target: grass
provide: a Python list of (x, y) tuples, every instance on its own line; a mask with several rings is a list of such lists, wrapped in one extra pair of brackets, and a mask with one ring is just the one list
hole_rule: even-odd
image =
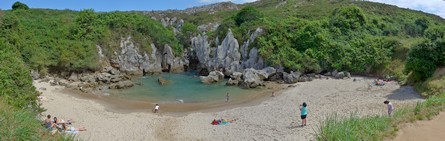
[(74, 140), (70, 137), (66, 137), (59, 134), (52, 135), (42, 126), (40, 121), (36, 117), (37, 115), (29, 111), (18, 109), (3, 103), (5, 102), (0, 101), (0, 141), (5, 141), (9, 140), (14, 141), (37, 140), (59, 140), (57, 141)]
[(321, 125), (317, 134), (317, 140), (322, 141), (329, 141), (333, 140), (346, 141), (351, 141), (362, 140), (375, 141), (382, 140), (386, 138), (391, 138), (395, 136), (398, 129), (398, 125), (413, 122), (419, 120), (431, 119), (441, 111), (445, 109), (445, 93), (438, 96), (433, 96), (427, 99), (423, 102), (419, 102), (414, 106), (410, 106), (404, 107), (397, 109), (392, 117), (384, 116), (369, 116), (360, 118), (356, 114), (352, 114), (351, 116), (343, 118), (336, 115), (332, 115), (327, 118)]

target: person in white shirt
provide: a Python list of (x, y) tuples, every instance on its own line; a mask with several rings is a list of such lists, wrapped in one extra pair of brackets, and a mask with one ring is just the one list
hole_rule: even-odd
[(159, 104), (156, 104), (154, 109), (154, 113), (157, 113), (159, 110)]
[(394, 109), (394, 107), (392, 103), (389, 102), (391, 101), (386, 100), (385, 99), (384, 104), (387, 104), (388, 114), (390, 116), (391, 116)]

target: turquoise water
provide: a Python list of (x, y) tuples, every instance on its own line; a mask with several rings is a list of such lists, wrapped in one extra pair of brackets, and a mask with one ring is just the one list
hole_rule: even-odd
[[(233, 100), (245, 98), (250, 94), (257, 92), (259, 91), (254, 89), (246, 90), (248, 89), (242, 89), (236, 86), (226, 86), (225, 81), (220, 82), (212, 84), (203, 84), (195, 73), (189, 72), (185, 73), (165, 73), (158, 75), (154, 75), (146, 76), (139, 78), (133, 81), (143, 84), (141, 85), (136, 85), (130, 89), (118, 90), (110, 90), (109, 93), (113, 96), (130, 99), (139, 100), (147, 100), (155, 102), (180, 102), (189, 103), (210, 102), (225, 101), (227, 92), (230, 96), (230, 100)], [(170, 82), (165, 85), (160, 85), (158, 81), (159, 76)]]

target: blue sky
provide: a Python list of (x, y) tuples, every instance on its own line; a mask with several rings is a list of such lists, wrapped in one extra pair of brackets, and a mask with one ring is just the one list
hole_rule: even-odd
[[(183, 9), (217, 2), (226, 1), (228, 0), (0, 0), (0, 9), (11, 9), (11, 6), (14, 2), (19, 1), (26, 4), (32, 8), (39, 8), (62, 9), (70, 9), (74, 10), (89, 9), (93, 9), (96, 11), (114, 11), (119, 10), (119, 11), (142, 10), (147, 10), (145, 11), (154, 10), (179, 9)], [(232, 0), (233, 2), (238, 3), (251, 2), (255, 0)]]
[[(74, 10), (89, 9), (93, 9), (96, 11), (117, 11), (115, 10), (124, 11), (137, 10), (141, 11), (174, 9), (183, 9), (195, 6), (198, 6), (218, 2), (227, 1), (231, 1), (235, 3), (239, 3), (252, 2), (256, 0), (19, 0), (27, 5), (32, 8), (39, 8), (62, 9), (70, 9)], [(371, 1), (396, 5), (400, 7), (413, 9), (435, 14), (445, 18), (445, 0), (367, 0)], [(1, 0), (0, 1), (0, 9), (10, 9), (12, 4), (18, 0)]]

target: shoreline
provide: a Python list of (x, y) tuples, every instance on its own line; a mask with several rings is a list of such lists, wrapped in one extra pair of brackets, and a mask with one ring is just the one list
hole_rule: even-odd
[[(166, 115), (177, 116), (181, 116), (196, 112), (204, 112), (202, 113), (214, 112), (222, 110), (232, 109), (237, 107), (252, 106), (257, 105), (271, 97), (271, 92), (275, 92), (285, 90), (289, 84), (279, 84), (275, 82), (267, 82), (265, 87), (258, 88), (252, 89), (251, 96), (245, 97), (236, 97), (233, 101), (227, 102), (221, 100), (217, 101), (204, 102), (188, 103), (166, 102), (167, 103), (160, 102), (161, 106), (161, 112)], [(75, 97), (76, 98), (86, 100), (90, 100), (100, 104), (104, 106), (106, 111), (110, 112), (123, 114), (136, 113), (142, 112), (143, 113), (152, 113), (152, 109), (155, 103), (160, 103), (148, 100), (139, 100), (123, 98), (112, 96), (103, 96), (95, 94), (90, 93), (86, 93), (62, 87), (58, 87), (58, 93)], [(35, 83), (39, 83), (37, 79)], [(46, 83), (45, 81), (40, 83)], [(56, 85), (51, 87), (57, 87)]]
[[(371, 91), (367, 91), (367, 85), (373, 78), (353, 77), (359, 80), (355, 82), (351, 79), (318, 79), (311, 82), (298, 83), (293, 86), (278, 90), (275, 97), (264, 97), (255, 101), (208, 111), (194, 111), (181, 115), (171, 115), (162, 112), (158, 114), (147, 112), (117, 113), (107, 110), (106, 106), (92, 100), (77, 98), (69, 94), (63, 94), (56, 90), (57, 86), (51, 86), (33, 81), (36, 88), (44, 86), (48, 89), (42, 92), (47, 99), (41, 101), (43, 107), (48, 110), (43, 115), (49, 114), (66, 119), (73, 119), (75, 127), (85, 126), (88, 130), (79, 133), (79, 137), (86, 140), (208, 140), (314, 140), (316, 132), (312, 129), (317, 129), (319, 123), (332, 113), (337, 113), (343, 117), (355, 112), (361, 116), (372, 115), (384, 115), (386, 107), (381, 101), (388, 99), (397, 107), (406, 104), (412, 104), (423, 100), (411, 87), (401, 86), (393, 82), (381, 87), (373, 87)], [(299, 127), (300, 123), (298, 107), (302, 102), (307, 102), (309, 107), (308, 126), (303, 128)], [(237, 121), (228, 125), (216, 126), (210, 124), (211, 120), (220, 118), (229, 119), (237, 119)]]

